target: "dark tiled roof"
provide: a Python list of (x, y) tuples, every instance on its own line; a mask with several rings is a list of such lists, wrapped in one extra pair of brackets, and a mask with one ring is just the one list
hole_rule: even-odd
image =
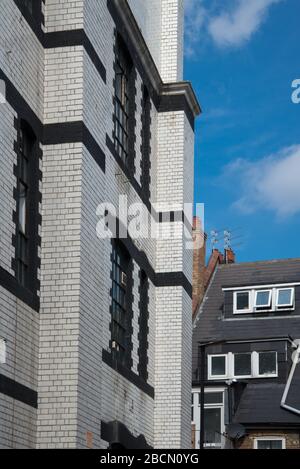
[[(265, 383), (259, 384), (253, 384), (249, 383), (243, 393), (237, 410), (234, 417), (234, 421), (245, 425), (258, 424), (269, 424), (274, 426), (277, 424), (295, 424), (300, 426), (300, 416), (299, 416), (280, 407), (281, 400), (285, 386), (284, 384)], [(255, 410), (253, 407), (253, 403), (255, 403)]]
[[(300, 338), (300, 318), (289, 318), (285, 320), (278, 318), (260, 318), (248, 320), (239, 317), (236, 321), (222, 321), (221, 318), (223, 309), (224, 295), (222, 288), (227, 287), (249, 286), (263, 284), (275, 284), (293, 282), (300, 282), (300, 259), (288, 259), (283, 260), (236, 264), (223, 265), (219, 265), (212, 279), (202, 304), (200, 307), (194, 323), (193, 340), (193, 371), (196, 368), (197, 344), (202, 341), (216, 340), (220, 339), (235, 340), (254, 338), (264, 338), (290, 336), (294, 338)], [(300, 304), (299, 307), (299, 316), (300, 314)]]
[[(300, 282), (300, 259), (281, 260), (224, 265), (219, 265), (211, 281), (203, 302), (200, 307), (194, 323), (193, 340), (193, 377), (197, 368), (198, 346), (199, 342), (223, 340), (239, 340), (262, 339), (285, 337), (300, 338), (300, 307), (299, 303), (293, 316), (282, 318), (252, 317), (248, 319), (240, 316), (231, 320), (222, 320), (223, 311), (224, 293), (221, 288), (232, 287)], [(289, 422), (300, 421), (298, 417), (287, 411), (280, 408), (281, 399), (283, 392), (284, 384), (268, 383), (257, 384), (249, 383), (245, 390), (238, 410), (237, 417), (242, 423), (251, 418), (256, 420), (261, 413), (261, 418), (275, 422), (276, 418), (281, 422)], [(292, 384), (287, 404), (300, 409), (300, 364), (299, 369)], [(250, 412), (253, 407), (252, 399), (258, 407), (256, 412)]]

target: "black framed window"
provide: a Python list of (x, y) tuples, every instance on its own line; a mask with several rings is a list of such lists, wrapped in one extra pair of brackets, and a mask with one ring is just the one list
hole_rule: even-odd
[(128, 308), (128, 301), (130, 292), (129, 271), (130, 258), (124, 247), (120, 244), (116, 243), (113, 247), (112, 256), (112, 312), (111, 335), (111, 349), (116, 359), (125, 365), (127, 361), (130, 335), (129, 327)]
[(128, 160), (129, 144), (129, 122), (130, 94), (129, 90), (130, 86), (130, 77), (133, 65), (128, 52), (125, 46), (119, 37), (116, 44), (115, 73), (115, 86), (114, 109), (114, 142), (117, 153), (124, 163), (126, 164)]
[(150, 128), (151, 124), (151, 101), (149, 92), (146, 86), (143, 86), (142, 109), (142, 145), (141, 178), (141, 184), (144, 191), (147, 197), (150, 198), (150, 153), (151, 149), (150, 148), (151, 132)]
[(29, 260), (30, 224), (30, 196), (31, 192), (30, 169), (34, 156), (35, 138), (32, 132), (23, 125), (20, 130), (20, 149), (18, 158), (17, 181), (17, 195), (16, 199), (17, 211), (16, 261), (16, 275), (18, 280), (21, 285), (27, 287), (28, 281)]

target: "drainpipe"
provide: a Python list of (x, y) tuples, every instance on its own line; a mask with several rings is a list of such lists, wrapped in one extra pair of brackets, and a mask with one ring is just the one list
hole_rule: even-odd
[(204, 418), (205, 396), (205, 362), (206, 350), (206, 346), (207, 345), (203, 344), (199, 346), (199, 351), (198, 355), (199, 359), (200, 379), (200, 446), (200, 450), (204, 449), (204, 437), (205, 433), (204, 422)]
[(300, 340), (294, 342), (297, 347), (297, 349), (293, 358), (293, 362), (289, 376), (287, 382), (282, 398), (281, 403), (281, 407), (287, 410), (297, 414), (300, 415), (300, 410), (299, 410), (287, 405), (286, 402), (292, 380), (294, 376), (295, 370), (300, 358)]

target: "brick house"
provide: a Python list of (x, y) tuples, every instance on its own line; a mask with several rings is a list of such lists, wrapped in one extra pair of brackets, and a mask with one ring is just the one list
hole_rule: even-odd
[[(184, 229), (191, 233), (191, 224), (184, 215), (184, 203), (193, 201), (194, 119), (201, 111), (191, 85), (183, 80), (183, 0), (21, 0), (2, 0), (0, 7), (0, 80), (1, 85), (0, 124), (1, 155), (0, 194), (0, 448), (85, 448), (128, 447), (185, 448), (190, 446), (190, 411), (192, 272), (192, 254), (184, 246)], [(177, 238), (102, 239), (96, 229), (99, 222), (98, 204), (110, 204), (118, 208), (120, 194), (127, 197), (128, 204), (141, 203), (155, 227), (177, 232)], [(105, 210), (105, 220), (111, 215)]]
[[(213, 448), (258, 449), (300, 449), (300, 369), (299, 365), (300, 343), (300, 259), (288, 259), (271, 261), (247, 263), (217, 263), (201, 305), (196, 312), (193, 335), (193, 371), (192, 416), (193, 442), (195, 447)], [(203, 419), (201, 423), (201, 407)]]

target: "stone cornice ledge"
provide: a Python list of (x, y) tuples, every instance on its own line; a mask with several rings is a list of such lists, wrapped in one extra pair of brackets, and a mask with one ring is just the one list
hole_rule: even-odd
[(162, 83), (161, 94), (163, 97), (172, 96), (184, 96), (191, 110), (193, 111), (194, 117), (196, 117), (202, 113), (201, 108), (193, 88), (191, 82), (185, 81), (180, 82), (168, 83)]
[(159, 105), (161, 98), (168, 98), (172, 99), (174, 96), (181, 97), (185, 97), (188, 106), (194, 117), (198, 116), (201, 112), (200, 106), (192, 86), (190, 82), (185, 81), (172, 83), (163, 83), (162, 79), (140, 29), (132, 12), (127, 0), (108, 0), (108, 7), (111, 12), (114, 11), (120, 19), (120, 23), (122, 26), (122, 31), (121, 31), (130, 42), (134, 53), (134, 60), (143, 68), (146, 73), (154, 92), (158, 99), (156, 99), (156, 105)]

